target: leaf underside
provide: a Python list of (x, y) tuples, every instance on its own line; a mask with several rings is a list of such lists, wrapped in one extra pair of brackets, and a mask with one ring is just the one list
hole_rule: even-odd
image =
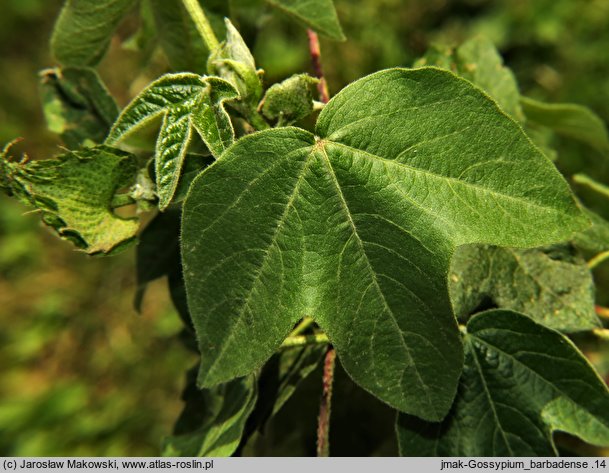
[(447, 277), (450, 258), (455, 245), (478, 242), (515, 246), (533, 246), (563, 240), (587, 224), (561, 175), (524, 135), (519, 127), (477, 88), (449, 72), (434, 68), (385, 70), (359, 80), (334, 97), (319, 116), (315, 136), (298, 128), (281, 128), (253, 134), (239, 140), (195, 180), (185, 202), (182, 225), (182, 254), (187, 295), (203, 359), (199, 375), (200, 386), (211, 386), (254, 371), (271, 356), (297, 320), (310, 315), (329, 336), (347, 372), (360, 385), (399, 410), (431, 420), (441, 420), (452, 404), (462, 366), (462, 346), (448, 296)]
[(133, 155), (105, 146), (100, 146), (67, 153), (55, 159), (18, 163), (7, 161), (0, 162), (0, 184), (23, 202), (36, 208), (41, 211), (43, 221), (57, 232), (59, 236), (72, 242), (78, 247), (90, 254), (108, 254), (116, 251), (135, 239), (139, 223), (136, 218), (122, 218), (116, 215), (111, 207), (112, 200), (118, 190), (133, 183), (137, 172), (137, 163)]
[(448, 417), (441, 423), (428, 423), (410, 416), (401, 415), (398, 420), (397, 429), (401, 455), (410, 456), (557, 456), (551, 433), (558, 430), (572, 434), (591, 444), (609, 445), (609, 390), (576, 347), (566, 337), (535, 322), (526, 316), (511, 311), (495, 310), (479, 314), (470, 320), (464, 337), (465, 353), (465, 365), (456, 401)]
[(46, 119), (49, 130), (60, 135), (63, 141), (69, 148), (74, 149), (80, 147), (88, 141), (94, 143), (102, 143), (119, 113), (116, 103), (97, 74), (94, 69), (79, 67), (67, 67), (67, 68), (47, 70), (41, 74), (40, 90), (44, 114)]

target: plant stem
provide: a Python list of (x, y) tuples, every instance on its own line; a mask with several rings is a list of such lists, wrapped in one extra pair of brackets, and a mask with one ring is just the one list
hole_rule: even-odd
[(326, 334), (313, 334), (311, 335), (302, 335), (290, 336), (285, 339), (280, 348), (286, 348), (300, 346), (318, 344), (326, 344), (330, 342)]
[(219, 42), (201, 6), (197, 0), (182, 0), (182, 2), (194, 23), (196, 28), (207, 47), (211, 52), (219, 46)]
[(587, 265), (589, 269), (593, 269), (609, 258), (609, 251), (605, 251), (596, 255), (590, 259), (587, 263)]
[(593, 329), (592, 333), (596, 336), (602, 340), (607, 341), (609, 341), (609, 329), (598, 328), (597, 329)]
[(311, 317), (305, 316), (299, 323), (290, 334), (290, 337), (300, 335), (315, 322), (314, 321)]
[[(323, 386), (318, 420), (317, 437), (317, 457), (329, 457), (329, 438), (332, 392), (333, 388), (336, 353), (334, 348), (330, 345), (327, 349), (324, 360), (323, 376), (322, 380)], [(321, 62), (321, 50), (317, 33), (311, 29), (307, 30), (309, 42), (309, 47), (312, 64), (316, 76), (319, 80), (318, 87), (320, 101), (324, 104), (328, 103), (330, 99), (329, 90), (325, 79)]]
[(324, 359), (323, 382), (323, 388), (318, 421), (317, 436), (317, 457), (329, 457), (329, 437), (330, 425), (331, 405), (334, 375), (336, 353), (333, 347), (329, 345)]
[(587, 187), (606, 197), (609, 197), (609, 187), (594, 180), (588, 176), (584, 174), (575, 174), (572, 178), (575, 183), (586, 186)]
[(317, 33), (310, 29), (307, 30), (309, 41), (309, 47), (312, 63), (316, 76), (319, 80), (318, 89), (321, 103), (328, 103), (330, 98), (327, 83), (324, 76), (321, 61), (321, 53), (319, 39)]

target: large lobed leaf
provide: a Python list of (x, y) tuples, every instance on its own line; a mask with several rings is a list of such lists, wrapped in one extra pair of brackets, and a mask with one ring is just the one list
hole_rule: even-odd
[(112, 202), (117, 192), (122, 188), (133, 184), (137, 170), (137, 163), (133, 155), (105, 146), (99, 146), (66, 153), (55, 159), (26, 162), (14, 162), (6, 160), (4, 154), (0, 157), (0, 187), (29, 205), (33, 206), (40, 211), (44, 222), (55, 230), (59, 236), (72, 242), (78, 247), (90, 254), (108, 254), (116, 251), (135, 239), (138, 223), (137, 218), (122, 218), (116, 215), (112, 208)]
[(478, 89), (449, 72), (434, 68), (386, 70), (359, 80), (334, 97), (319, 116), (315, 136), (297, 128), (274, 129), (243, 137), (195, 180), (185, 202), (182, 225), (182, 254), (189, 307), (196, 327), (202, 358), (199, 385), (211, 386), (251, 372), (271, 356), (297, 320), (307, 315), (313, 317), (332, 341), (345, 368), (355, 381), (396, 409), (432, 420), (442, 420), (452, 403), (462, 366), (462, 346), (448, 296), (447, 276), (450, 257), (456, 245), (478, 242), (515, 246), (533, 246), (563, 240), (587, 224), (562, 177), (508, 117)]
[(552, 439), (552, 433), (557, 430), (572, 434), (591, 444), (609, 445), (609, 390), (576, 347), (564, 336), (535, 322), (526, 316), (510, 311), (496, 310), (481, 313), (470, 320), (464, 335), (465, 353), (465, 365), (456, 401), (448, 417), (441, 423), (429, 423), (404, 415), (398, 418), (397, 430), (401, 454), (409, 456), (550, 456), (558, 454)]
[(66, 1), (56, 22), (51, 40), (51, 48), (54, 56), (63, 66), (94, 66), (101, 60), (107, 49), (114, 31), (127, 12), (136, 4), (136, 0), (66, 0)]
[(109, 133), (105, 143), (115, 145), (127, 136), (158, 117), (162, 117), (162, 123), (155, 150), (155, 166), (159, 207), (163, 210), (170, 204), (177, 189), (187, 151), (194, 131), (196, 131), (214, 156), (219, 156), (234, 139), (234, 133), (229, 116), (224, 108), (224, 102), (238, 98), (238, 94), (234, 87), (222, 79), (187, 73), (165, 74), (142, 91), (123, 111)]

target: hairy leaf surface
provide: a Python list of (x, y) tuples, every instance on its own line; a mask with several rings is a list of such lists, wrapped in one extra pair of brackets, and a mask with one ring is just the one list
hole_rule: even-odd
[(333, 0), (265, 0), (270, 4), (291, 16), (303, 24), (332, 39), (343, 41), (345, 37), (341, 28), (334, 5)]
[(297, 74), (287, 79), (280, 83), (275, 84), (268, 89), (263, 100), (262, 112), (268, 118), (272, 120), (277, 120), (278, 126), (291, 124), (311, 114), (313, 110), (313, 101), (317, 94), (316, 84), (320, 81), (306, 74)]
[(450, 283), (451, 295), (455, 315), (463, 320), (480, 306), (489, 305), (525, 313), (537, 321), (549, 327), (565, 332), (573, 332), (589, 330), (599, 327), (600, 323), (594, 311), (594, 286), (591, 274), (584, 260), (566, 246), (527, 250), (473, 245), (467, 245), (457, 248), (451, 264)]
[(224, 108), (224, 102), (238, 97), (237, 91), (227, 82), (218, 78), (201, 76), (188, 73), (168, 74), (158, 79), (141, 92), (122, 112), (109, 134), (106, 143), (114, 145), (156, 117), (162, 116), (162, 123), (155, 150), (155, 166), (159, 207), (164, 210), (171, 202), (177, 187), (184, 161), (194, 130), (196, 131), (214, 156), (219, 156), (234, 139), (234, 133), (230, 119)]
[(51, 48), (54, 56), (63, 66), (95, 66), (103, 57), (109, 45), (112, 34), (127, 12), (136, 4), (136, 0), (66, 0), (55, 25), (51, 40)]
[(89, 141), (93, 143), (102, 143), (119, 113), (116, 103), (95, 71), (89, 68), (69, 67), (46, 70), (41, 73), (41, 79), (40, 88), (43, 110), (49, 130), (60, 135), (65, 144), (70, 148), (77, 148)]
[(138, 226), (138, 221), (134, 218), (125, 219), (116, 215), (111, 206), (112, 200), (118, 190), (133, 183), (137, 172), (137, 163), (133, 155), (105, 146), (99, 146), (66, 153), (54, 159), (25, 162), (14, 162), (6, 160), (4, 155), (0, 156), (0, 187), (17, 197), (23, 202), (40, 210), (44, 222), (55, 230), (59, 236), (72, 242), (78, 247), (90, 254), (108, 254), (116, 251), (134, 239)]
[(356, 382), (395, 408), (428, 419), (442, 419), (452, 403), (462, 365), (462, 346), (448, 296), (447, 277), (450, 258), (455, 245), (478, 242), (516, 246), (532, 246), (563, 240), (587, 224), (562, 177), (508, 117), (478, 89), (449, 72), (431, 67), (413, 70), (397, 69), (383, 71), (359, 80), (334, 97), (319, 116), (315, 135), (297, 128), (281, 128), (248, 135), (237, 142), (195, 180), (183, 207), (182, 255), (188, 300), (203, 356), (198, 382), (208, 387), (254, 371), (271, 356), (297, 320), (310, 315), (329, 336), (345, 368)]
[(441, 423), (429, 423), (403, 414), (398, 418), (397, 430), (401, 454), (408, 456), (552, 456), (557, 454), (551, 434), (558, 430), (572, 434), (591, 444), (609, 446), (609, 392), (605, 384), (572, 342), (561, 334), (536, 323), (526, 316), (511, 311), (495, 310), (479, 314), (470, 320), (464, 335), (465, 349), (465, 365), (456, 401), (448, 417)]
[(226, 28), (226, 39), (210, 55), (208, 61), (208, 73), (219, 76), (233, 85), (239, 93), (240, 101), (245, 105), (245, 110), (241, 110), (247, 117), (247, 108), (256, 107), (262, 95), (263, 88), (261, 79), (256, 68), (254, 57), (238, 31), (229, 20), (225, 18)]

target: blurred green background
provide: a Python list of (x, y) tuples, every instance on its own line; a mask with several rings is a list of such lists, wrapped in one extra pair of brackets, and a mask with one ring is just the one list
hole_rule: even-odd
[[(164, 281), (154, 283), (147, 292), (142, 315), (136, 315), (132, 303), (134, 288), (134, 250), (106, 259), (85, 257), (51, 235), (28, 210), (5, 197), (0, 200), (0, 455), (155, 455), (181, 409), (180, 394), (185, 370), (196, 360), (176, 339), (181, 325), (169, 301)], [(390, 66), (409, 66), (432, 42), (457, 43), (479, 33), (494, 40), (517, 77), (523, 93), (543, 100), (576, 102), (588, 106), (609, 122), (609, 0), (335, 0), (348, 41), (344, 43), (322, 42), (323, 61), (332, 93), (362, 75)], [(19, 136), (27, 139), (15, 149), (36, 157), (49, 157), (59, 151), (59, 141), (45, 129), (37, 90), (38, 70), (55, 65), (48, 52), (48, 40), (61, 0), (1, 0), (0, 31), (0, 144)], [(285, 17), (268, 17), (252, 48), (269, 84), (297, 72), (310, 70), (306, 33)], [(121, 105), (166, 68), (159, 53), (148, 57), (123, 45), (137, 29), (137, 14), (123, 23), (99, 72)], [(604, 182), (609, 181), (608, 159), (586, 146), (566, 141), (555, 143), (560, 151), (558, 166), (567, 174), (584, 171)], [(336, 408), (335, 455), (359, 441), (369, 444), (371, 454), (394, 454), (391, 443), (375, 442), (373, 436), (354, 439), (353, 412)], [(605, 377), (609, 371), (609, 359), (599, 341), (589, 345), (589, 354)], [(313, 400), (307, 439), (314, 440), (316, 390), (306, 396)], [(605, 217), (609, 217), (609, 209), (593, 195), (582, 196)], [(601, 285), (597, 295), (600, 303), (609, 305), (609, 293)], [(306, 454), (288, 442), (281, 454)], [(362, 432), (374, 424), (375, 419), (359, 417)], [(390, 413), (383, 410), (377, 420), (390, 420)], [(260, 443), (257, 453), (266, 453), (264, 442)], [(352, 396), (349, 388), (338, 391)]]

